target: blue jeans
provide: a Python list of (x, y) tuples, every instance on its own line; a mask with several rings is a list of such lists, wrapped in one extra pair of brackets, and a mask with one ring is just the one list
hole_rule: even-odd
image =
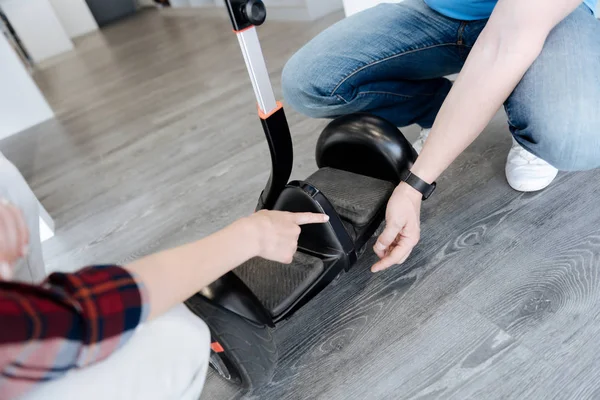
[[(431, 126), (452, 84), (444, 76), (459, 72), (487, 20), (467, 22), (451, 19), (432, 10), (421, 0), (407, 0), (399, 4), (382, 4), (345, 19), (323, 31), (294, 55), (285, 66), (282, 79), (284, 98), (297, 111), (314, 118), (329, 118), (361, 111), (369, 112), (387, 119), (398, 126), (406, 126), (415, 123), (425, 128)], [(587, 6), (582, 5), (554, 28), (547, 39), (542, 52), (505, 103), (510, 129), (515, 139), (527, 150), (562, 170), (582, 170), (600, 167), (600, 24)]]

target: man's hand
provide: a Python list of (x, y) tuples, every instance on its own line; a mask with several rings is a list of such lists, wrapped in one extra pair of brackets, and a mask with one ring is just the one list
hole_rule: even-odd
[(381, 260), (371, 267), (372, 272), (378, 272), (388, 268), (393, 265), (403, 263), (409, 256), (414, 246), (418, 243), (420, 236), (420, 209), (423, 195), (405, 183), (401, 183), (394, 191), (388, 203), (386, 213), (386, 227), (374, 246), (374, 250)]
[(21, 211), (14, 206), (10, 204), (5, 200), (0, 200), (0, 279), (9, 280), (12, 276), (12, 269), (15, 263), (22, 257), (26, 255), (29, 238), (28, 230)]

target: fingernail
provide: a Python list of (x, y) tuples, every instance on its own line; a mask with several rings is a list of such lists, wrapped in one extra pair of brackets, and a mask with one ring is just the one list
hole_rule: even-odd
[(385, 250), (385, 246), (379, 242), (378, 241), (375, 245), (375, 247), (376, 249), (381, 251)]
[(329, 216), (325, 214), (323, 218), (325, 222), (329, 221), (330, 217)]
[(10, 280), (12, 277), (12, 270), (10, 266), (6, 263), (0, 263), (0, 278), (1, 278), (6, 281)]
[(0, 198), (0, 204), (4, 205), (8, 205), (10, 204), (8, 200), (4, 198)]
[(28, 255), (29, 251), (29, 247), (28, 245), (24, 245), (22, 249), (22, 251), (21, 255), (24, 256)]

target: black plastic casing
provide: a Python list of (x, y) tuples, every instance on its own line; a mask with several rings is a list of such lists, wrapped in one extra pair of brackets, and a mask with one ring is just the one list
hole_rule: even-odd
[(233, 29), (236, 31), (240, 31), (253, 25), (248, 20), (244, 13), (242, 11), (248, 0), (225, 0), (225, 4), (228, 10), (229, 15), (232, 23)]

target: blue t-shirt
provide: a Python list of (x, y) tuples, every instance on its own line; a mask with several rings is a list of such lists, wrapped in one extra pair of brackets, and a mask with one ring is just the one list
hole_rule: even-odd
[[(498, 0), (424, 0), (427, 5), (441, 14), (455, 19), (468, 21), (488, 18), (491, 14)], [(595, 13), (596, 4), (597, 0), (584, 0), (585, 4)]]

